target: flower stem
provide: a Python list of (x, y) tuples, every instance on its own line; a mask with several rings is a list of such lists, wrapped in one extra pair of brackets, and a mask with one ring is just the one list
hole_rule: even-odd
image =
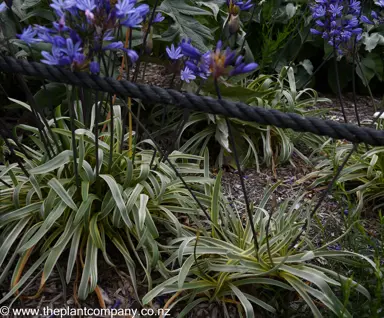
[(313, 72), (307, 81), (303, 86), (303, 89), (305, 89), (310, 83), (314, 77), (326, 63), (327, 62), (331, 59), (334, 53), (333, 54), (333, 51), (329, 53), (325, 59), (323, 59), (322, 63), (317, 67), (315, 71), (313, 71)]
[[(258, 257), (259, 246), (258, 244), (256, 231), (252, 213), (250, 207), (250, 205), (245, 185), (244, 180), (242, 169), (238, 155), (234, 138), (231, 126), (229, 121), (227, 117), (225, 117), (226, 122), (228, 129), (228, 133), (233, 153), (237, 168), (243, 193), (246, 206), (246, 211), (248, 215), (249, 220), (252, 232), (256, 256)], [(222, 99), (220, 90), (218, 84), (216, 77), (214, 83), (218, 99), (220, 100)]]
[[(333, 50), (334, 54), (333, 53), (335, 71), (336, 79), (336, 83), (338, 95), (339, 100), (341, 108), (345, 123), (347, 123), (348, 122), (345, 111), (344, 104), (342, 98), (341, 86), (340, 85), (338, 68), (337, 57), (336, 48), (334, 44)], [(335, 41), (334, 42), (335, 44)]]
[(369, 83), (363, 71), (359, 58), (359, 56), (355, 56), (357, 57), (356, 61), (357, 65), (359, 68), (361, 74), (364, 79), (365, 86), (367, 87), (368, 93), (369, 93), (372, 104), (373, 107), (375, 112), (377, 111), (376, 103), (375, 103), (372, 92), (370, 88)]
[(133, 132), (132, 130), (133, 126), (131, 108), (132, 110), (132, 102), (131, 98), (128, 98), (128, 125), (129, 129), (128, 144), (128, 157), (131, 158), (132, 158), (132, 147), (133, 141), (132, 143), (133, 136)]
[(68, 106), (70, 118), (71, 137), (72, 141), (73, 161), (74, 169), (76, 184), (77, 188), (80, 189), (80, 182), (78, 170), (77, 159), (78, 158), (75, 132), (74, 111), (74, 105), (73, 105), (75, 94), (75, 87), (73, 87), (73, 92), (71, 97), (68, 90)]
[[(355, 71), (354, 66), (352, 69), (352, 91), (353, 95), (354, 107), (356, 118), (359, 127), (361, 124), (357, 106), (356, 90), (356, 86)], [(356, 53), (357, 55), (356, 48), (356, 39), (353, 44), (353, 66), (355, 65)]]
[(322, 203), (331, 191), (339, 176), (342, 171), (350, 158), (352, 155), (357, 149), (358, 144), (353, 144), (353, 148), (351, 150), (345, 158), (340, 166), (338, 166), (336, 173), (327, 187), (323, 192), (313, 211), (311, 212), (310, 216), (306, 220), (303, 226), (302, 227), (300, 232), (292, 242), (288, 250), (290, 250), (293, 248), (295, 249), (299, 246), (296, 246), (301, 236), (306, 230), (308, 226), (308, 220), (312, 219), (315, 214), (320, 207)]

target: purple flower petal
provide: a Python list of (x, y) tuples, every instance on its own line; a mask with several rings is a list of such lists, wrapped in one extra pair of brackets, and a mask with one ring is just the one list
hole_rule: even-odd
[(41, 40), (34, 37), (37, 35), (37, 31), (30, 26), (27, 26), (29, 27), (23, 29), (22, 33), (17, 35), (18, 38), (23, 41), (27, 44), (29, 45), (41, 41)]
[(186, 66), (184, 70), (181, 70), (181, 79), (186, 82), (189, 83), (191, 82), (189, 81), (196, 79), (196, 77), (191, 70), (187, 67)]
[(136, 63), (136, 62), (139, 58), (139, 57), (136, 51), (128, 49), (125, 49), (125, 50), (127, 53), (132, 63)]
[(172, 44), (171, 47), (172, 48), (166, 47), (166, 51), (168, 55), (169, 58), (173, 60), (177, 60), (184, 56), (183, 55), (181, 52), (181, 47), (179, 47), (175, 48), (174, 44)]
[(152, 22), (153, 23), (158, 23), (162, 22), (165, 18), (161, 13), (157, 13), (157, 14), (154, 18)]
[(0, 3), (0, 13), (5, 11), (7, 8), (7, 6), (5, 2), (1, 2), (3, 3)]
[(116, 50), (123, 49), (124, 47), (123, 43), (120, 40), (119, 42), (115, 42), (111, 43), (104, 47), (103, 48), (104, 51), (109, 50)]
[(98, 62), (92, 61), (89, 66), (90, 72), (93, 74), (98, 74), (100, 71), (100, 66)]

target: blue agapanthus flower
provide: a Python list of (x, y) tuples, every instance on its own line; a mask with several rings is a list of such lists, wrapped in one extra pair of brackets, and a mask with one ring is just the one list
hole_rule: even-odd
[(23, 29), (22, 33), (17, 35), (18, 38), (23, 41), (27, 44), (29, 45), (41, 41), (40, 39), (36, 38), (37, 33), (38, 32), (31, 27), (33, 26), (28, 26), (27, 28)]
[[(251, 63), (247, 64), (243, 62), (243, 56), (239, 55), (236, 59), (236, 53), (228, 48), (224, 50), (222, 46), (222, 42), (220, 40), (217, 44), (216, 49), (210, 54), (209, 59), (209, 68), (210, 72), (213, 76), (215, 78), (225, 75), (233, 76), (250, 72), (254, 71), (258, 67), (258, 63)], [(230, 65), (232, 69), (228, 71)]]
[[(30, 26), (24, 30), (18, 37), (29, 45), (38, 42), (48, 43), (52, 45), (51, 51), (42, 51), (42, 58), (41, 62), (52, 65), (67, 66), (74, 70), (89, 70), (92, 74), (97, 74), (101, 68), (96, 61), (99, 54), (105, 54), (102, 52), (121, 50), (127, 54), (131, 63), (135, 63), (138, 59), (138, 54), (133, 50), (126, 49), (121, 41), (116, 41), (114, 34), (119, 27), (124, 26), (132, 28), (137, 27), (141, 27), (141, 23), (146, 20), (150, 7), (146, 4), (137, 4), (137, 0), (117, 0), (117, 3), (112, 3), (111, 0), (52, 0), (51, 6), (56, 12), (58, 19), (52, 23), (52, 27), (36, 25)], [(155, 17), (153, 22), (160, 22), (165, 18), (159, 13)], [(5, 10), (5, 5), (0, 4), (0, 10)]]
[(44, 58), (40, 61), (42, 62), (49, 65), (57, 65), (62, 66), (69, 65), (71, 62), (69, 58), (64, 56), (64, 55), (61, 50), (61, 48), (53, 44), (52, 48), (51, 53), (50, 53), (46, 51), (42, 51), (41, 53)]
[(354, 0), (316, 0), (315, 4), (311, 6), (312, 17), (315, 21), (315, 27), (310, 30), (313, 35), (321, 35), (323, 39), (327, 41), (330, 45), (336, 48), (339, 55), (343, 54), (343, 50), (350, 50), (354, 41), (358, 41), (361, 39), (363, 30), (360, 25), (359, 18), (361, 14), (361, 5), (360, 1)]
[(165, 18), (161, 13), (157, 13), (152, 22), (153, 23), (158, 23), (162, 22)]
[(118, 0), (115, 6), (116, 10), (116, 15), (118, 18), (122, 18), (130, 14), (136, 13), (135, 12), (135, 7), (134, 9), (135, 3), (132, 1), (122, 0)]
[(179, 46), (175, 48), (174, 43), (173, 45), (172, 43), (171, 48), (167, 47), (166, 50), (167, 53), (169, 58), (172, 60), (177, 60), (184, 56), (183, 55), (181, 52), (181, 47)]
[[(192, 77), (187, 75), (193, 74), (195, 78), (198, 77), (206, 79), (210, 76), (216, 79), (222, 76), (233, 76), (254, 71), (258, 67), (257, 63), (244, 63), (244, 57), (236, 54), (236, 52), (228, 48), (224, 49), (221, 41), (218, 42), (214, 50), (202, 53), (192, 45), (190, 39), (189, 41), (183, 40), (179, 46), (182, 54), (179, 58), (183, 59), (185, 65), (185, 69), (182, 72), (181, 80), (185, 80), (187, 77), (189, 81)], [(171, 49), (167, 48), (168, 55), (175, 57), (178, 55), (174, 46), (172, 46)]]
[(189, 83), (191, 82), (189, 81), (196, 79), (196, 77), (193, 71), (188, 68), (188, 66), (186, 66), (181, 72), (181, 79), (186, 82)]
[(76, 0), (76, 6), (79, 10), (84, 11), (85, 15), (88, 19), (92, 21), (94, 18), (94, 14), (92, 11), (97, 8), (94, 0)]
[(63, 15), (65, 11), (75, 6), (76, 5), (76, 1), (74, 0), (52, 0), (52, 4), (49, 6), (56, 10), (56, 12), (59, 16)]

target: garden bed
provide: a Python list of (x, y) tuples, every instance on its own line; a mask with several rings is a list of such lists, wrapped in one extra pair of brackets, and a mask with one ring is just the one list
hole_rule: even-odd
[[(276, 189), (275, 194), (267, 205), (269, 211), (273, 211), (275, 206), (287, 199), (297, 197), (297, 193), (305, 193), (304, 201), (316, 203), (323, 189), (308, 189), (309, 183), (299, 184), (295, 182), (313, 170), (303, 162), (297, 159), (295, 167), (288, 165), (279, 166), (276, 170), (276, 178), (271, 168), (263, 167), (259, 173), (254, 169), (246, 169), (243, 174), (249, 200), (257, 205), (267, 187), (277, 182), (281, 182), (280, 186)], [(117, 251), (110, 255), (116, 267), (111, 267), (102, 260), (99, 263), (99, 287), (107, 308), (115, 307), (120, 308), (141, 309), (140, 305), (134, 298), (133, 288), (123, 259)], [(66, 260), (64, 256), (54, 271), (41, 296), (33, 300), (23, 299), (20, 303), (16, 302), (14, 306), (24, 308), (40, 308), (47, 307), (56, 308), (74, 307), (100, 308), (100, 303), (94, 292), (86, 301), (81, 301), (73, 296), (75, 276), (69, 286), (62, 280), (65, 274)], [(345, 228), (344, 211), (347, 207), (341, 205), (330, 193), (326, 198), (317, 212), (317, 216), (323, 228), (314, 223), (309, 234), (314, 244), (325, 243), (343, 234)], [(244, 203), (244, 196), (237, 171), (232, 170), (224, 172), (222, 182), (223, 193), (235, 210), (247, 219)], [(210, 304), (204, 302), (194, 308), (187, 317), (212, 318), (222, 318), (222, 307), (215, 303)], [(375, 238), (378, 234), (378, 220), (374, 217), (365, 219), (364, 228)], [(302, 315), (308, 314), (304, 301), (299, 299), (288, 301), (293, 313), (298, 308), (303, 311)], [(37, 290), (40, 282), (40, 276), (36, 276), (34, 282), (30, 283), (24, 293), (26, 295), (31, 295)], [(172, 295), (157, 297), (153, 304), (153, 308), (163, 308)], [(10, 277), (8, 281), (2, 284), (0, 295), (4, 296), (9, 291)], [(240, 318), (236, 306), (230, 306), (229, 314), (231, 318)], [(173, 309), (168, 317), (177, 317), (177, 313), (184, 309), (182, 304)], [(147, 292), (143, 285), (141, 288), (142, 296)], [(255, 318), (264, 318), (261, 314)], [(329, 248), (338, 248), (336, 245)], [(303, 218), (307, 217), (303, 213)]]

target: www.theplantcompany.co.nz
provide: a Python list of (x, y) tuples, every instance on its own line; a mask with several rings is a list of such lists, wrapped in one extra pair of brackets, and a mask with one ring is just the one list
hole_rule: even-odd
[(21, 317), (25, 316), (40, 317), (74, 317), (111, 317), (109, 318), (118, 317), (130, 317), (135, 318), (152, 316), (165, 317), (170, 316), (169, 309), (161, 309), (145, 308), (139, 309), (107, 308), (73, 308), (69, 307), (57, 308), (46, 307), (38, 308), (11, 308), (4, 306), (0, 308), (0, 317)]

